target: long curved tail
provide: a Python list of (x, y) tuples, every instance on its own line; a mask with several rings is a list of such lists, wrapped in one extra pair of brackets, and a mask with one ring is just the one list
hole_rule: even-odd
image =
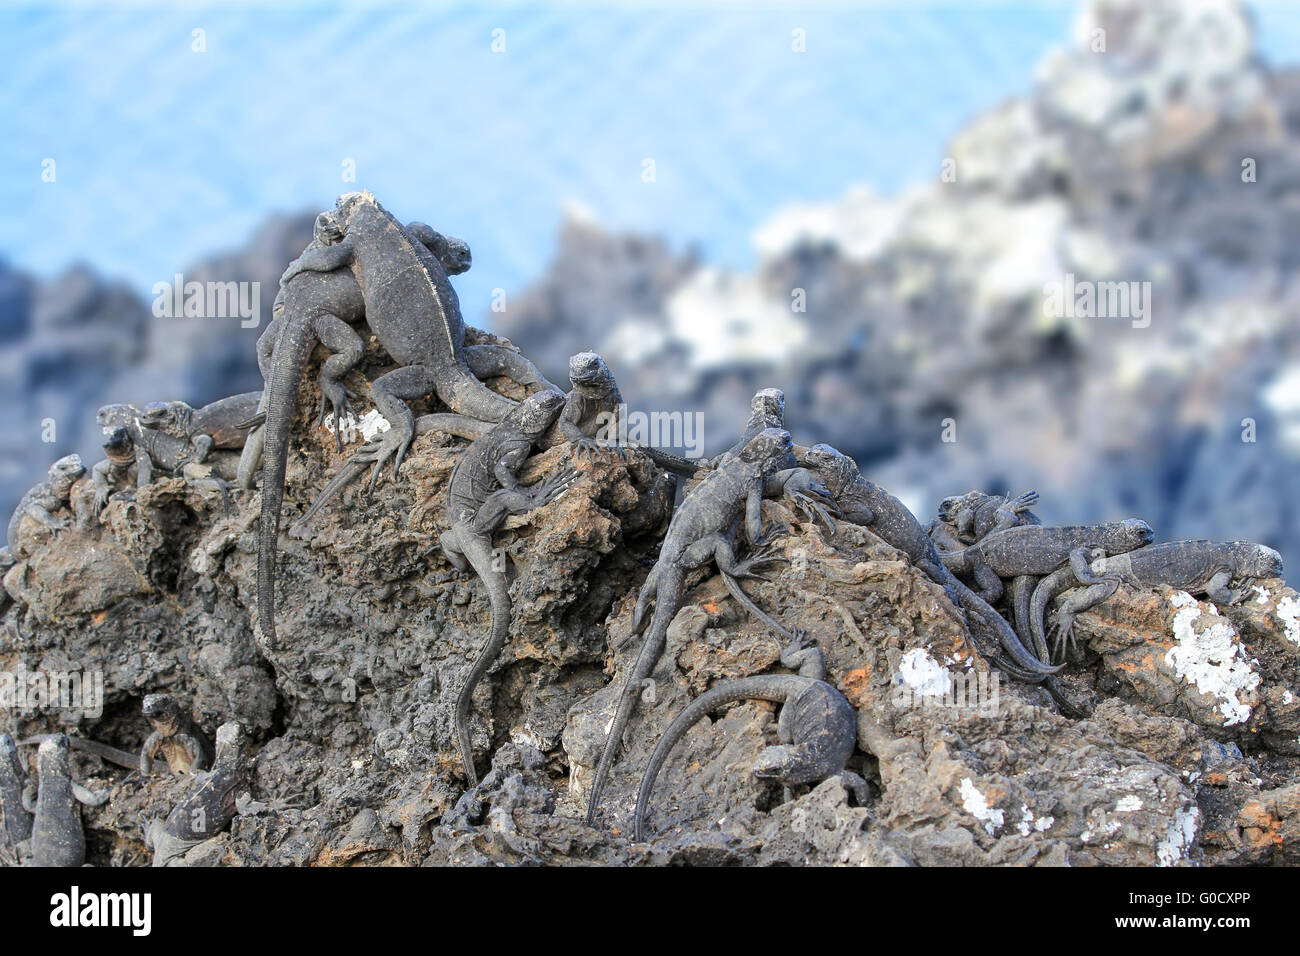
[(1039, 660), (1026, 648), (1010, 623), (982, 598), (949, 572), (952, 581), (946, 582), (956, 590), (963, 606), (970, 612), (976, 614), (997, 636), (1000, 644), (1018, 667), (1035, 675), (1053, 674), (1060, 670), (1061, 666), (1052, 666)]
[(274, 647), (276, 639), (274, 616), (275, 580), (275, 563), (290, 432), (300, 379), (315, 342), (314, 330), (308, 322), (296, 319), (283, 331), (274, 351), (270, 379), (267, 384), (266, 419), (264, 430), (261, 518), (259, 529), (258, 570), (257, 590), (260, 627), (269, 644)]
[(1035, 645), (1046, 646), (1046, 609), (1057, 596), (1077, 583), (1073, 570), (1068, 564), (1039, 580), (1033, 591), (1029, 611), (1029, 624)]
[(725, 704), (740, 700), (757, 699), (779, 702), (787, 701), (790, 692), (805, 689), (814, 678), (783, 674), (753, 676), (723, 683), (709, 690), (694, 700), (669, 724), (647, 764), (639, 791), (635, 810), (634, 839), (639, 842), (643, 839), (644, 819), (649, 799), (658, 773), (671, 751), (694, 724), (707, 714)]
[(455, 732), (463, 765), (470, 788), (477, 785), (469, 725), (469, 718), (474, 690), (501, 652), (507, 642), (511, 617), (511, 603), (505, 573), (492, 569), (490, 541), (466, 531), (463, 524), (461, 530), (461, 545), (468, 560), (487, 588), (491, 607), (491, 627), (487, 641), (472, 666), (457, 699), (455, 711)]

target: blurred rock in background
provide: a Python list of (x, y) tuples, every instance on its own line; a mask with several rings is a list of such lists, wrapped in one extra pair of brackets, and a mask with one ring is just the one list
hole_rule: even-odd
[[(1162, 537), (1252, 538), (1282, 549), (1293, 568), (1300, 559), (1300, 524), (1292, 476), (1300, 457), (1300, 335), (1296, 266), (1300, 242), (1300, 71), (1271, 71), (1257, 59), (1250, 19), (1232, 0), (1099, 0), (1084, 7), (1068, 45), (1043, 57), (1030, 92), (976, 118), (954, 136), (932, 181), (887, 198), (857, 187), (836, 201), (778, 209), (754, 237), (760, 263), (753, 274), (728, 273), (649, 236), (615, 234), (575, 210), (560, 229), (557, 251), (545, 274), (502, 312), (466, 318), (510, 337), (561, 383), (568, 354), (589, 347), (605, 354), (633, 408), (701, 411), (709, 452), (731, 443), (755, 389), (773, 384), (786, 389), (791, 427), (800, 441), (828, 441), (847, 452), (926, 519), (940, 497), (972, 488), (1041, 490), (1043, 519), (1070, 523), (1135, 514), (1149, 519)], [(236, 321), (154, 319), (146, 302), (80, 268), (46, 284), (0, 268), (0, 394), (7, 412), (0, 427), (0, 509), (6, 512), (57, 456), (73, 451), (98, 458), (94, 408), (105, 402), (182, 398), (196, 404), (258, 386), (253, 344), (259, 330), (235, 330)], [(187, 279), (260, 280), (264, 327), (279, 273), (310, 238), (311, 215), (268, 223), (245, 250), (184, 271)], [(1054, 306), (1050, 292), (1091, 285), (1135, 295), (1122, 315), (1088, 319)], [(40, 445), (40, 422), (50, 416), (58, 423), (58, 442)]]

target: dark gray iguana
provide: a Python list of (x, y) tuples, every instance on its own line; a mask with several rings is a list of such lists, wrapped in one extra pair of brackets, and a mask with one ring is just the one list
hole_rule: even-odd
[(26, 773), (13, 738), (8, 733), (0, 735), (0, 805), (4, 818), (4, 841), (6, 845), (14, 847), (30, 838), (32, 825), (32, 814), (25, 805), (23, 796)]
[(15, 558), (26, 554), (19, 539), (24, 519), (30, 519), (52, 531), (60, 530), (68, 526), (68, 518), (57, 513), (69, 506), (73, 486), (85, 474), (86, 470), (79, 455), (73, 454), (58, 459), (50, 466), (46, 479), (33, 487), (23, 496), (11, 517), (7, 529), (8, 548)]
[(868, 527), (886, 542), (904, 553), (925, 574), (948, 591), (956, 604), (977, 617), (987, 629), (994, 632), (1002, 648), (1010, 657), (1015, 667), (1004, 667), (1009, 673), (1046, 674), (1056, 670), (1038, 659), (1026, 648), (1014, 630), (989, 602), (966, 586), (947, 568), (928, 533), (901, 501), (862, 475), (854, 461), (829, 445), (817, 444), (806, 450), (803, 461), (815, 470), (825, 483), (842, 517), (849, 522)]
[(339, 368), (321, 372), (322, 414), (328, 401), (338, 422), (351, 413), (347, 391), (337, 378), (361, 357), (361, 339), (339, 315), (335, 298), (345, 294), (344, 307), (356, 316), (355, 288), (361, 292), (360, 309), (372, 333), (399, 367), (379, 377), (370, 386), (371, 401), (390, 424), (374, 452), (372, 485), (388, 460), (395, 476), (415, 434), (415, 420), (406, 402), (433, 393), (455, 412), (486, 421), (500, 421), (517, 403), (488, 389), (470, 370), (464, 354), (464, 323), (444, 266), (422, 240), (414, 237), (366, 191), (340, 196), (335, 209), (317, 217), (323, 234), (337, 241), (306, 250), (283, 277), (284, 311), (269, 364), (266, 388), (261, 521), (259, 531), (258, 586), (259, 623), (268, 642), (274, 644), (275, 561), (289, 440), (299, 380), (315, 343), (328, 334), (338, 336), (343, 345)]
[[(695, 486), (674, 513), (656, 563), (643, 583), (633, 615), (630, 633), (634, 638), (650, 626), (640, 651), (622, 691), (591, 788), (587, 822), (593, 825), (602, 789), (641, 689), (662, 653), (670, 623), (680, 609), (684, 597), (687, 572), (713, 561), (722, 572), (737, 578), (762, 578), (753, 568), (783, 559), (759, 552), (742, 561), (736, 560), (732, 540), (739, 526), (750, 548), (759, 548), (765, 543), (761, 523), (761, 498), (784, 491), (777, 475), (788, 474), (794, 461), (792, 438), (786, 430), (765, 429), (748, 442), (740, 454), (722, 463)], [(647, 619), (652, 602), (654, 606), (653, 619)]]
[(451, 473), (447, 493), (447, 530), (439, 538), (443, 555), (460, 571), (473, 570), (487, 587), (491, 609), (491, 625), (488, 639), (470, 669), (457, 700), (455, 720), (457, 743), (470, 787), (477, 783), (468, 722), (475, 687), (497, 658), (508, 639), (511, 616), (511, 604), (506, 569), (493, 560), (492, 534), (509, 515), (522, 513), (545, 504), (557, 497), (576, 478), (576, 470), (566, 469), (526, 489), (519, 484), (517, 474), (536, 445), (553, 425), (565, 402), (562, 394), (550, 390), (536, 393), (508, 413), (503, 421), (467, 447)]
[(1029, 510), (1040, 499), (1037, 491), (1027, 491), (1015, 497), (996, 495), (978, 491), (970, 491), (963, 495), (944, 498), (939, 504), (936, 517), (928, 530), (939, 551), (956, 551), (977, 542), (990, 534), (1022, 525), (1041, 525), (1041, 520)]
[(765, 674), (738, 679), (715, 686), (690, 703), (669, 725), (647, 764), (638, 795), (635, 814), (634, 840), (643, 840), (644, 819), (656, 776), (675, 745), (699, 719), (728, 703), (750, 699), (773, 701), (782, 705), (778, 723), (778, 745), (764, 748), (753, 766), (754, 775), (762, 779), (775, 779), (790, 787), (818, 783), (838, 774), (843, 776), (846, 787), (856, 793), (860, 802), (866, 802), (866, 781), (844, 768), (856, 746), (856, 714), (846, 698), (826, 680), (825, 658), (819, 648), (803, 646), (803, 633), (796, 631), (780, 658), (783, 666), (797, 670), (796, 674)]
[(196, 845), (223, 831), (237, 815), (236, 801), (238, 794), (248, 786), (247, 738), (241, 723), (233, 721), (219, 726), (216, 736), (216, 754), (211, 770), (196, 774), (188, 792), (164, 820), (154, 820), (145, 826), (145, 844), (154, 851), (152, 866), (166, 866)]
[(258, 413), (262, 392), (256, 391), (231, 396), (195, 409), (184, 401), (152, 402), (145, 406), (138, 419), (141, 427), (162, 432), (189, 443), (193, 462), (202, 463), (214, 449), (238, 450), (243, 448), (247, 437), (247, 429), (241, 426)]
[[(1256, 579), (1280, 577), (1283, 571), (1283, 557), (1274, 549), (1251, 542), (1239, 541), (1221, 543), (1208, 540), (1186, 540), (1161, 543), (1115, 555), (1088, 554), (1076, 557), (1068, 565), (1043, 578), (1033, 592), (1029, 615), (1036, 641), (1046, 642), (1045, 611), (1059, 594), (1082, 583), (1087, 587), (1065, 600), (1056, 615), (1057, 633), (1053, 650), (1055, 659), (1064, 659), (1066, 645), (1071, 643), (1074, 616), (1110, 598), (1121, 582), (1136, 587), (1171, 586), (1195, 596), (1204, 595), (1216, 604), (1229, 605), (1240, 602)], [(1230, 587), (1235, 580), (1240, 587)]]
[(174, 698), (166, 694), (150, 694), (143, 699), (141, 711), (154, 729), (142, 746), (137, 765), (141, 773), (147, 776), (152, 772), (153, 761), (160, 751), (172, 774), (192, 773), (208, 769), (212, 765), (213, 749), (209, 738)]
[(40, 867), (78, 867), (85, 863), (85, 841), (78, 801), (95, 805), (102, 804), (107, 798), (107, 792), (95, 794), (72, 781), (69, 757), (69, 739), (61, 733), (41, 742), (37, 752), (37, 792), (34, 804), (28, 808), (34, 811), (30, 848), (30, 865)]

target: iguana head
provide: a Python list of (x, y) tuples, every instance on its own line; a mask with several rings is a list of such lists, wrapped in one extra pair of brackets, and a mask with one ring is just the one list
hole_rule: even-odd
[(145, 697), (142, 706), (142, 713), (154, 728), (163, 734), (174, 734), (179, 730), (180, 716), (180, 706), (174, 698), (166, 694), (152, 694)]
[(797, 785), (810, 782), (817, 776), (812, 757), (806, 744), (768, 746), (761, 751), (752, 767), (752, 774), (761, 779), (774, 779), (790, 785)]
[(940, 521), (951, 524), (957, 524), (959, 514), (964, 511), (973, 511), (992, 496), (982, 491), (973, 490), (961, 495), (950, 496), (941, 500), (938, 506), (937, 515)]
[(757, 392), (751, 400), (751, 410), (752, 416), (769, 421), (779, 421), (784, 423), (785, 417), (785, 399), (784, 392), (778, 388), (764, 388)]
[(373, 195), (367, 190), (342, 194), (337, 198), (335, 208), (321, 213), (317, 216), (313, 229), (314, 239), (325, 245), (330, 245), (338, 242), (346, 235), (352, 219), (359, 211), (366, 207), (382, 208)]
[(472, 264), (472, 257), (468, 244), (457, 238), (443, 235), (425, 223), (414, 221), (406, 225), (405, 230), (410, 237), (428, 248), (439, 261), (447, 275), (458, 275), (468, 270)]
[(71, 490), (71, 486), (86, 473), (86, 469), (79, 455), (74, 453), (59, 459), (51, 465), (47, 473), (47, 479), (56, 495), (61, 498), (66, 498)]
[(766, 428), (748, 442), (741, 451), (740, 457), (742, 461), (759, 464), (762, 474), (770, 474), (784, 467), (793, 465), (793, 441), (789, 431), (777, 428)]
[(858, 468), (855, 461), (828, 444), (818, 443), (809, 448), (804, 457), (805, 462), (816, 469), (833, 493), (837, 493), (849, 484), (858, 473)]
[(38, 747), (37, 758), (38, 777), (43, 780), (54, 778), (70, 778), (69, 753), (69, 740), (66, 734), (56, 734), (50, 738), (42, 741)]
[(134, 443), (128, 430), (124, 427), (120, 426), (108, 430), (108, 435), (102, 446), (108, 459), (115, 462), (131, 461), (134, 453)]
[(182, 420), (191, 409), (188, 404), (182, 401), (171, 402), (152, 402), (146, 405), (139, 415), (139, 424), (145, 427), (156, 428)]
[(1146, 521), (1138, 518), (1130, 518), (1119, 522), (1110, 523), (1103, 528), (1101, 545), (1108, 554), (1120, 554), (1148, 545), (1154, 540), (1154, 531)]
[(597, 353), (590, 351), (583, 351), (570, 357), (568, 376), (573, 387), (583, 386), (607, 385), (613, 382), (613, 376), (603, 358)]
[(111, 404), (99, 408), (96, 415), (97, 423), (106, 433), (109, 429), (120, 426), (128, 426), (136, 423), (139, 417), (139, 411), (135, 406), (127, 404)]
[(231, 721), (221, 725), (217, 731), (215, 739), (215, 766), (235, 766), (243, 757), (247, 738), (246, 733), (241, 723), (237, 721)]
[(529, 438), (538, 438), (549, 429), (564, 406), (565, 396), (554, 390), (546, 389), (529, 396), (509, 413), (509, 417), (516, 425), (522, 434)]
[(1241, 542), (1238, 572), (1241, 577), (1254, 578), (1278, 578), (1282, 576), (1284, 568), (1283, 558), (1279, 552), (1266, 546), (1248, 542)]

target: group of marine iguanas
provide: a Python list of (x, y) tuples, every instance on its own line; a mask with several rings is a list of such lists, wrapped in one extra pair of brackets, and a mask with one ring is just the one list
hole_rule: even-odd
[[(455, 740), (469, 789), (478, 783), (469, 729), (473, 691), (507, 644), (511, 617), (508, 576), (493, 558), (493, 535), (508, 517), (541, 507), (568, 491), (579, 473), (571, 462), (529, 487), (518, 476), (533, 452), (568, 443), (576, 456), (644, 454), (686, 484), (635, 606), (628, 638), (645, 637), (617, 704), (589, 793), (587, 822), (595, 825), (600, 797), (644, 684), (665, 648), (668, 627), (683, 604), (689, 571), (714, 564), (733, 598), (785, 642), (780, 664), (796, 673), (759, 675), (714, 686), (674, 718), (646, 767), (636, 805), (634, 835), (641, 840), (654, 779), (675, 743), (703, 716), (730, 702), (756, 698), (781, 704), (777, 745), (764, 749), (752, 771), (796, 788), (837, 776), (863, 800), (866, 782), (846, 768), (857, 746), (854, 708), (826, 678), (823, 653), (760, 609), (741, 587), (742, 579), (764, 579), (763, 567), (786, 560), (769, 546), (786, 529), (762, 527), (762, 500), (781, 497), (800, 513), (833, 531), (838, 520), (869, 528), (943, 589), (964, 617), (976, 648), (1008, 677), (1045, 686), (1064, 714), (1082, 716), (1053, 676), (1064, 666), (1075, 615), (1112, 596), (1119, 584), (1172, 586), (1223, 604), (1239, 601), (1254, 580), (1281, 575), (1281, 557), (1271, 548), (1247, 542), (1176, 541), (1153, 546), (1153, 528), (1138, 518), (1084, 526), (1045, 527), (1032, 512), (1037, 493), (1009, 497), (976, 491), (943, 500), (933, 521), (925, 527), (901, 501), (862, 475), (854, 461), (827, 444), (797, 446), (786, 428), (784, 394), (771, 387), (755, 394), (745, 431), (729, 449), (709, 460), (686, 460), (652, 447), (620, 443), (623, 400), (606, 361), (590, 350), (571, 357), (567, 393), (551, 383), (525, 356), (504, 344), (465, 345), (466, 328), (449, 277), (470, 267), (468, 246), (417, 221), (403, 226), (367, 192), (346, 194), (316, 219), (313, 241), (283, 274), (271, 321), (256, 348), (265, 388), (194, 409), (182, 402), (101, 408), (106, 457), (88, 479), (77, 455), (61, 458), (23, 500), (9, 525), (10, 563), (18, 558), (19, 527), (27, 518), (54, 530), (67, 524), (57, 511), (67, 506), (85, 528), (111, 496), (167, 473), (215, 487), (228, 507), (230, 481), (250, 490), (261, 471), (261, 516), (258, 547), (258, 623), (269, 647), (275, 647), (275, 560), (290, 436), (299, 386), (317, 344), (332, 353), (319, 369), (318, 427), (332, 414), (339, 450), (355, 396), (341, 381), (361, 360), (365, 345), (354, 327), (363, 322), (397, 366), (370, 383), (370, 397), (391, 428), (346, 461), (301, 519), (304, 524), (369, 467), (372, 490), (386, 464), (395, 477), (415, 435), (434, 430), (469, 441), (450, 476), (440, 552), (455, 570), (477, 574), (487, 590), (492, 615), (488, 635), (462, 683), (455, 708)], [(5, 833), (10, 844), (29, 840), (32, 860), (79, 862), (85, 852), (67, 762), (68, 746), (85, 747), (147, 775), (155, 739), (137, 759), (98, 743), (57, 736), (40, 742), (37, 794), (33, 802), (12, 739), (2, 737)], [(219, 729), (215, 764), (198, 728), (171, 715), (167, 740), (187, 742), (167, 758), (172, 769), (205, 770), (184, 804), (147, 832), (157, 862), (171, 860), (233, 818), (236, 788), (245, 780), (244, 732), (236, 722)], [(488, 388), (482, 380), (499, 375), (515, 381), (528, 396), (517, 402)], [(406, 402), (432, 395), (450, 410), (415, 418)], [(196, 834), (181, 811), (188, 803), (205, 807), (206, 829)], [(1055, 617), (1056, 637), (1048, 647), (1048, 607), (1069, 590)]]

